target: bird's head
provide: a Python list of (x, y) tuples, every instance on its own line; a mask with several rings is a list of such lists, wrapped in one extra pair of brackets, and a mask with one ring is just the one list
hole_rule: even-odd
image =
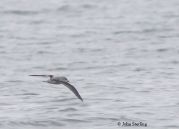
[(54, 78), (53, 77), (53, 75), (49, 75), (50, 79)]

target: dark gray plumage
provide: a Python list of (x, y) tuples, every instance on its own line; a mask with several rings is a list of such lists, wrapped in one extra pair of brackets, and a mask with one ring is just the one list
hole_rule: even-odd
[(84, 100), (82, 98), (74, 86), (70, 84), (68, 79), (67, 78), (62, 76), (63, 77), (55, 77), (52, 75), (28, 75), (31, 76), (39, 76), (46, 77), (50, 77), (50, 79), (46, 81), (42, 81), (45, 82), (52, 84), (62, 84), (66, 86), (68, 88), (82, 101)]

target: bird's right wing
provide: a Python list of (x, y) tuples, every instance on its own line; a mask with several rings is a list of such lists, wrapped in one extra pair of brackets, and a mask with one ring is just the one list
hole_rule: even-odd
[(74, 86), (66, 82), (61, 81), (62, 85), (63, 84), (71, 90), (82, 102), (83, 100), (82, 98)]
[(49, 77), (54, 75), (28, 75), (31, 76), (36, 76)]

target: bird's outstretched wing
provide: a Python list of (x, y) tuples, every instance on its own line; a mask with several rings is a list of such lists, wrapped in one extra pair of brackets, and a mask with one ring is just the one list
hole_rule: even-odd
[(62, 85), (63, 84), (71, 90), (82, 102), (83, 100), (82, 98), (74, 86), (66, 82), (61, 81)]
[(54, 75), (28, 75), (31, 76), (39, 76), (46, 77), (50, 77)]

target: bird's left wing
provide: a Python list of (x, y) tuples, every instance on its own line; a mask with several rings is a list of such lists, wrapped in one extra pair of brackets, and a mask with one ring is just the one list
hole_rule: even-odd
[(82, 102), (83, 100), (82, 98), (74, 86), (70, 84), (67, 82), (61, 81), (62, 85), (63, 84), (71, 90)]

